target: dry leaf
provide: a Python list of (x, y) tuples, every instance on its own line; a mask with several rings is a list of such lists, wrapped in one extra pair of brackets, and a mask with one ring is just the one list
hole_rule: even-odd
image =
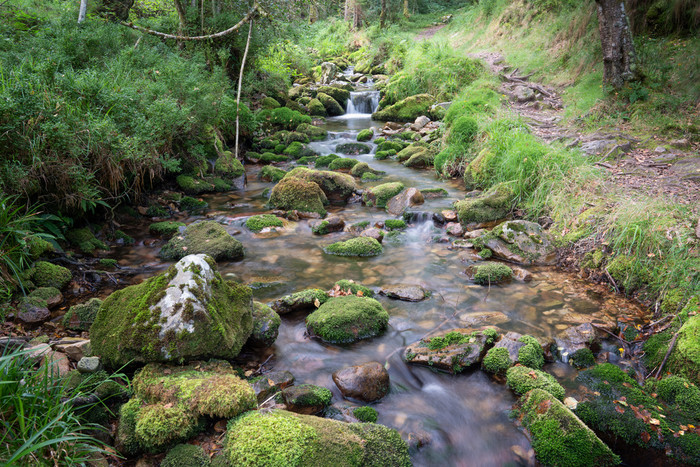
[(320, 307), (320, 302), (317, 298), (314, 300), (314, 304), (316, 308)]
[(357, 296), (360, 297), (362, 297), (364, 295), (362, 291), (360, 290), (357, 291)]
[(653, 425), (660, 425), (660, 421), (658, 419), (652, 418), (649, 421), (650, 424)]
[(621, 407), (616, 405), (615, 408), (615, 409), (618, 413), (623, 414), (625, 413), (625, 410)]
[(531, 378), (536, 379), (537, 379), (538, 376), (537, 375), (534, 371), (530, 371), (528, 374)]
[(651, 437), (649, 433), (645, 431), (643, 431), (640, 436), (643, 442), (647, 443), (649, 442)]

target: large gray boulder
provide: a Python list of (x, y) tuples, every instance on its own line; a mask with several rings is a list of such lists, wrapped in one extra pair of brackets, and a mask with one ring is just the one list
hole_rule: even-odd
[(495, 258), (523, 265), (552, 265), (556, 260), (556, 252), (550, 236), (545, 232), (539, 224), (522, 220), (515, 220), (501, 223), (489, 233), (486, 245), (493, 253)]

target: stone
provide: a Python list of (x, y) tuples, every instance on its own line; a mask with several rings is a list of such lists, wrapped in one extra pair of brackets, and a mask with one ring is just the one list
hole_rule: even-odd
[(379, 229), (374, 227), (370, 227), (362, 231), (359, 236), (361, 237), (365, 237), (372, 238), (376, 240), (381, 243), (383, 240), (384, 236), (383, 231)]
[(363, 257), (380, 255), (384, 250), (378, 240), (372, 237), (360, 236), (344, 241), (336, 242), (323, 248), (324, 253), (332, 255), (343, 256)]
[(464, 229), (460, 223), (458, 222), (448, 222), (446, 226), (446, 230), (449, 235), (456, 237), (462, 237), (464, 233)]
[(564, 403), (568, 409), (573, 410), (571, 411), (576, 410), (576, 409), (578, 405), (578, 401), (574, 398), (569, 396), (564, 399)]
[(331, 298), (306, 318), (306, 326), (310, 335), (332, 344), (346, 344), (381, 335), (386, 329), (389, 319), (389, 315), (379, 302), (371, 298), (350, 295)]
[(422, 194), (418, 189), (412, 187), (403, 190), (403, 191), (390, 199), (386, 205), (386, 209), (389, 214), (396, 215), (402, 215), (406, 209), (414, 206), (424, 204), (424, 198)]
[(65, 338), (53, 346), (54, 350), (65, 353), (72, 361), (78, 362), (82, 358), (91, 353), (90, 340), (86, 339), (72, 338)]
[(424, 365), (452, 373), (459, 373), (467, 369), (478, 366), (486, 352), (495, 342), (498, 334), (494, 329), (478, 330), (460, 328), (441, 332), (421, 340), (406, 347), (403, 357), (406, 362)]
[(410, 285), (400, 284), (398, 285), (394, 285), (382, 287), (379, 293), (393, 299), (414, 302), (422, 301), (429, 296), (429, 292), (422, 287), (417, 285)]
[(101, 365), (99, 357), (82, 357), (78, 362), (76, 366), (77, 370), (81, 373), (95, 373), (101, 369)]
[(71, 370), (69, 361), (65, 354), (57, 352), (50, 350), (43, 355), (42, 364), (49, 366), (50, 370), (55, 376), (62, 377), (67, 375)]
[(323, 220), (312, 220), (309, 225), (313, 233), (317, 235), (323, 235), (334, 232), (338, 232), (343, 230), (345, 226), (345, 221), (337, 216), (329, 216)]
[(190, 255), (206, 254), (216, 261), (241, 259), (244, 255), (243, 244), (226, 231), (225, 227), (213, 221), (203, 221), (188, 225), (183, 234), (174, 236), (159, 252), (159, 256), (165, 260), (176, 261)]
[(490, 237), (486, 243), (487, 247), (492, 251), (495, 258), (523, 265), (550, 265), (556, 262), (556, 252), (552, 240), (539, 224), (523, 220), (505, 221), (492, 230)]
[(329, 299), (329, 295), (324, 291), (320, 289), (308, 289), (291, 294), (274, 301), (271, 306), (279, 315), (293, 312), (314, 310)]
[(46, 344), (39, 344), (25, 348), (28, 356), (37, 362), (41, 361), (47, 353), (52, 351), (50, 345)]
[(340, 390), (344, 397), (359, 400), (365, 402), (373, 402), (382, 398), (388, 394), (390, 387), (390, 380), (388, 372), (381, 363), (375, 361), (355, 366), (344, 368), (332, 374), (333, 380)]
[(18, 319), (25, 324), (32, 325), (37, 325), (45, 321), (50, 318), (51, 314), (48, 308), (38, 303), (25, 302), (20, 305), (20, 310), (17, 315)]
[(536, 96), (534, 92), (530, 87), (524, 86), (519, 85), (515, 86), (513, 90), (514, 96), (518, 102), (522, 103), (527, 102), (534, 101)]
[[(512, 185), (508, 183), (499, 183), (484, 193), (482, 193), (475, 197), (467, 197), (463, 200), (456, 202), (455, 207), (460, 221), (465, 228), (469, 230), (473, 230), (475, 226), (504, 219), (508, 216), (514, 203), (516, 195)], [(470, 168), (475, 164), (476, 160), (469, 166)]]
[(60, 290), (54, 287), (39, 287), (33, 291), (28, 295), (31, 297), (35, 297), (41, 299), (45, 301), (48, 308), (52, 309), (61, 304), (63, 300), (63, 296)]
[(413, 131), (419, 131), (425, 127), (432, 120), (426, 116), (420, 116), (415, 119), (414, 123), (409, 127)]
[(511, 266), (513, 273), (513, 279), (523, 282), (528, 282), (532, 280), (533, 276), (530, 272), (522, 268), (515, 266)]
[(101, 299), (95, 297), (85, 302), (71, 306), (62, 319), (62, 324), (69, 329), (79, 331), (88, 331), (93, 322), (102, 303)]
[(248, 339), (247, 344), (253, 347), (264, 348), (272, 346), (277, 338), (281, 321), (279, 315), (269, 307), (259, 302), (253, 302), (253, 331)]
[(288, 371), (274, 371), (261, 376), (252, 382), (252, 386), (256, 394), (257, 400), (259, 404), (262, 403), (273, 395), (292, 385), (295, 380), (294, 376)]
[(460, 323), (466, 327), (475, 328), (488, 325), (495, 326), (508, 322), (510, 318), (502, 312), (495, 311), (487, 312), (468, 312), (464, 313), (459, 316)]
[(418, 117), (424, 115), (431, 115), (431, 107), (434, 102), (434, 98), (428, 94), (420, 94), (408, 97), (394, 104), (372, 114), (372, 118), (377, 121), (409, 122), (414, 121)]
[(281, 394), (289, 411), (301, 414), (311, 415), (319, 413), (329, 406), (332, 399), (332, 392), (326, 388), (310, 384), (304, 384), (288, 387), (282, 390)]
[(104, 301), (90, 330), (91, 342), (94, 355), (99, 356), (107, 367), (118, 368), (131, 362), (185, 362), (191, 360), (214, 358), (232, 359), (237, 355), (253, 330), (252, 307), (252, 290), (231, 280), (223, 281), (212, 258), (202, 254), (186, 256), (164, 272), (141, 283), (114, 292)]
[(459, 219), (458, 218), (456, 211), (452, 210), (444, 210), (440, 212), (446, 222), (455, 222)]
[(599, 337), (595, 329), (590, 323), (586, 323), (576, 326), (570, 327), (554, 338), (562, 361), (567, 362), (569, 357), (579, 350), (584, 348), (597, 347), (599, 344)]
[(321, 65), (321, 84), (330, 84), (334, 79), (337, 73), (337, 65), (331, 62), (323, 62)]

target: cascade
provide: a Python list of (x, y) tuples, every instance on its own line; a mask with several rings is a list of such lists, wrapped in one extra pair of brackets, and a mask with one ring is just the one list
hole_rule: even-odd
[(347, 114), (371, 114), (375, 112), (379, 104), (379, 91), (373, 90), (368, 90), (364, 91), (359, 91), (351, 92), (347, 104)]

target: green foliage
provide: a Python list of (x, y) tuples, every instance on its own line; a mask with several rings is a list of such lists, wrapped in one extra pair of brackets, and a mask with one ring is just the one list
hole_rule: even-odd
[(448, 137), (448, 143), (463, 146), (468, 146), (473, 142), (478, 132), (478, 125), (476, 121), (473, 117), (465, 116), (461, 116), (454, 121), (450, 130)]
[(189, 444), (180, 444), (171, 449), (167, 454), (161, 463), (161, 467), (208, 467), (210, 464), (209, 458), (201, 447)]
[(434, 337), (427, 341), (427, 347), (431, 350), (440, 350), (444, 348), (452, 345), (456, 345), (468, 342), (471, 336), (467, 334), (463, 334), (457, 331), (451, 331), (442, 336)]
[(376, 239), (368, 237), (358, 237), (349, 240), (337, 242), (326, 246), (323, 251), (327, 254), (342, 256), (357, 256), (361, 257), (368, 256), (376, 256), (382, 253), (383, 249), (381, 245)]
[(361, 422), (372, 423), (376, 423), (378, 418), (377, 412), (374, 408), (367, 406), (358, 407), (353, 410), (353, 415)]
[(506, 376), (507, 380), (507, 384), (514, 393), (518, 395), (523, 395), (533, 389), (543, 389), (559, 400), (563, 400), (565, 393), (564, 388), (558, 383), (554, 377), (542, 371), (523, 366), (514, 366), (507, 370)]
[(482, 361), (482, 368), (486, 371), (491, 373), (504, 375), (508, 369), (512, 366), (514, 362), (510, 358), (508, 350), (503, 347), (493, 347), (487, 352)]
[(595, 365), (595, 358), (591, 350), (585, 347), (576, 351), (569, 357), (569, 361), (577, 368), (587, 368)]
[(252, 216), (246, 220), (245, 226), (254, 232), (259, 232), (265, 228), (272, 227), (283, 227), (283, 221), (279, 218), (273, 215), (264, 214), (262, 215), (258, 215)]

